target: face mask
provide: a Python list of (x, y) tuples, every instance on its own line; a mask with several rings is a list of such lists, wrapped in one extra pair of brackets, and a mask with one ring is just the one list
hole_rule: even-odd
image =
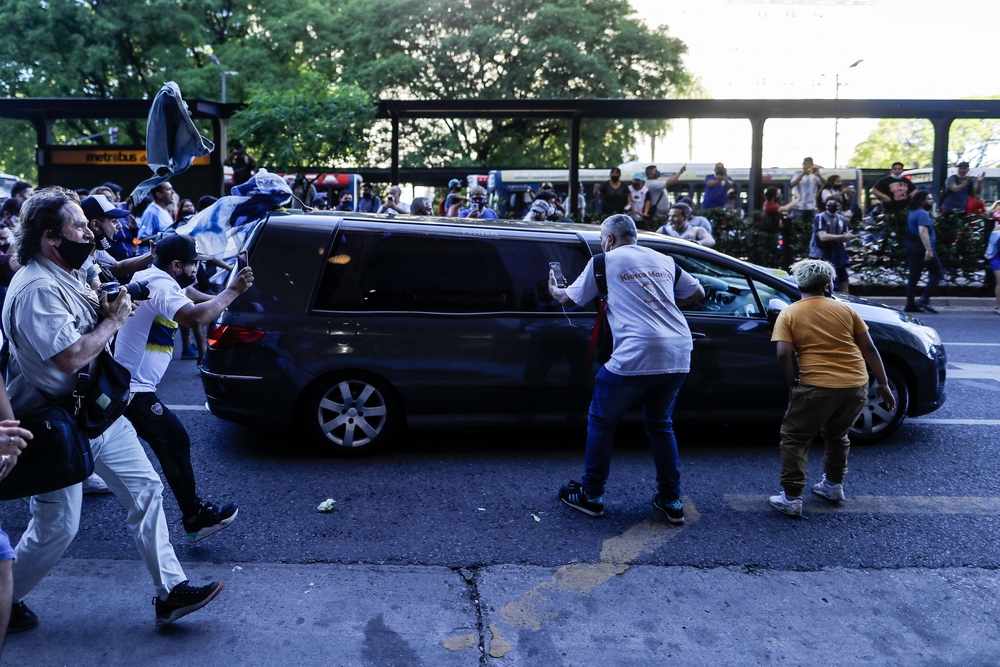
[(609, 180), (613, 183), (618, 183), (620, 180), (620, 176), (618, 175), (612, 175)]
[(11, 244), (9, 243), (0, 243), (0, 249), (3, 253), (7, 253), (9, 249)]
[(902, 178), (902, 173), (899, 174), (891, 173), (892, 178), (897, 179), (897, 180)]
[(835, 204), (828, 204), (826, 207), (826, 211), (832, 214), (838, 213), (837, 212), (839, 207)]
[(353, 200), (349, 198), (347, 199), (342, 200), (342, 203), (346, 205), (351, 205), (353, 202)]
[(923, 208), (926, 210), (932, 210), (933, 206), (933, 202), (928, 201), (924, 204)]
[(106, 237), (102, 237), (100, 240), (100, 244), (103, 250), (109, 250), (111, 247), (111, 243)]
[(182, 289), (186, 288), (191, 285), (195, 282), (196, 276), (194, 275), (188, 275), (187, 273), (183, 273), (175, 278), (177, 282)]
[(95, 248), (95, 243), (80, 243), (71, 241), (63, 236), (61, 244), (56, 249), (62, 260), (74, 270), (79, 270)]

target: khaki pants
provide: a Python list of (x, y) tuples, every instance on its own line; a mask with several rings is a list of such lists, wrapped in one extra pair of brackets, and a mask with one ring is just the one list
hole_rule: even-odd
[(850, 388), (828, 388), (799, 384), (792, 389), (789, 404), (780, 429), (781, 438), (780, 447), (782, 462), (781, 483), (787, 497), (799, 497), (805, 487), (809, 445), (817, 434), (822, 434), (825, 446), (824, 464), (827, 480), (832, 484), (842, 483), (847, 470), (847, 462), (850, 445), (848, 433), (868, 400), (868, 384)]

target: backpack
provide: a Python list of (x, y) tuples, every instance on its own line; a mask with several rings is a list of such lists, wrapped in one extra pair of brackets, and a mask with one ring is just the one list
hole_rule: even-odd
[(593, 261), (593, 272), (601, 297), (598, 304), (598, 312), (592, 332), (588, 358), (591, 362), (596, 361), (602, 365), (610, 360), (613, 349), (613, 338), (606, 311), (608, 288), (606, 272), (606, 257), (603, 252), (594, 256)]

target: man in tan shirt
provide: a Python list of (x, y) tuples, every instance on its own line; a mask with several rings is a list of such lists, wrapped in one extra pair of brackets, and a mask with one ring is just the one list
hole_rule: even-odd
[[(833, 289), (835, 270), (827, 261), (812, 259), (798, 262), (790, 269), (802, 295), (801, 300), (783, 309), (775, 324), (771, 340), (777, 342), (777, 356), (783, 375), (790, 386), (789, 405), (781, 425), (782, 493), (768, 498), (772, 507), (790, 516), (800, 516), (802, 511), (801, 494), (805, 486), (809, 444), (817, 434), (822, 434), (825, 446), (825, 474), (822, 481), (812, 487), (813, 492), (831, 501), (844, 501), (843, 480), (846, 471), (850, 443), (848, 434), (868, 400), (868, 365), (877, 381), (876, 390), (890, 411), (895, 408), (895, 398), (889, 387), (884, 366), (868, 332), (868, 327), (856, 312), (845, 303), (826, 297)], [(799, 372), (796, 378), (796, 360)]]

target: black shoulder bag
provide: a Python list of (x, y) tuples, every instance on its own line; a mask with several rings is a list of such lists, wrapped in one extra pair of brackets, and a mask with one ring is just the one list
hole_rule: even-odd
[(593, 328), (589, 351), (589, 360), (603, 364), (610, 360), (613, 349), (613, 338), (606, 311), (608, 288), (606, 272), (606, 256), (603, 252), (594, 256), (593, 261), (593, 272), (601, 297), (598, 304), (598, 314)]

